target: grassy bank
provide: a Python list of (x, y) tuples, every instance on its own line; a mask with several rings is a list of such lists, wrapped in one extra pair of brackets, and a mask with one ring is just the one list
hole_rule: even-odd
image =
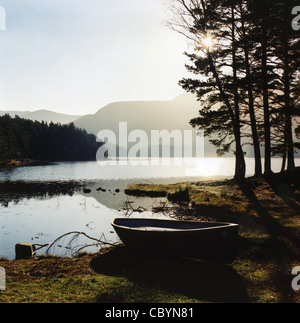
[[(53, 258), (49, 257), (36, 260), (4, 261), (0, 261), (0, 266), (5, 268), (7, 277), (6, 286), (6, 291), (0, 291), (0, 303), (7, 303), (14, 302), (21, 303), (36, 303), (40, 302), (45, 303), (92, 303), (96, 302), (107, 303), (173, 302), (177, 303), (188, 302), (198, 302), (198, 300), (176, 291), (169, 291), (159, 286), (151, 285), (146, 281), (140, 281), (141, 277), (136, 276), (133, 280), (127, 271), (128, 269), (130, 256), (122, 248), (113, 250), (106, 250), (101, 253), (92, 255), (86, 255), (79, 257), (70, 259), (66, 258)], [(120, 268), (120, 261), (126, 261), (126, 265)], [(143, 273), (149, 277), (149, 268)], [(116, 268), (120, 269), (123, 272), (117, 272)]]
[(250, 178), (243, 183), (238, 184), (233, 181), (216, 181), (185, 183), (170, 185), (135, 185), (127, 188), (127, 194), (158, 196), (167, 196), (170, 202), (162, 207), (158, 212), (172, 212), (179, 217), (191, 219), (202, 219), (237, 222), (240, 226), (240, 240), (238, 257), (230, 264), (185, 258), (173, 258), (133, 254), (124, 247), (105, 249), (101, 253), (72, 259), (49, 258), (15, 261), (1, 261), (0, 266), (5, 267), (7, 278), (7, 290), (0, 292), (0, 302), (97, 302), (106, 303), (121, 302), (126, 303), (135, 302), (185, 302), (189, 303), (200, 302), (254, 302), (259, 303), (300, 302), (300, 293), (292, 289), (291, 284), (293, 277), (291, 271), (294, 266), (300, 266), (300, 219), (299, 168), (292, 173), (270, 178)]

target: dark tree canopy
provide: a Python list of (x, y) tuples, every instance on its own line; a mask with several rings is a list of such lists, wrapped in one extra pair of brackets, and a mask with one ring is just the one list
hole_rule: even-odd
[(95, 136), (75, 127), (73, 123), (66, 125), (33, 121), (18, 117), (12, 118), (8, 115), (0, 117), (0, 160), (4, 161), (8, 161), (12, 159), (29, 159), (43, 161), (78, 161), (95, 160), (97, 150), (100, 145), (96, 140)]
[(212, 137), (211, 141), (217, 148), (218, 154), (222, 155), (234, 148), (236, 156), (236, 169), (235, 178), (240, 179), (245, 176), (245, 168), (243, 148), (245, 144), (253, 144), (255, 159), (255, 175), (260, 176), (263, 170), (261, 157), (264, 157), (264, 171), (266, 175), (272, 175), (271, 156), (283, 156), (282, 170), (295, 167), (294, 155), (295, 147), (299, 147), (299, 143), (295, 142), (295, 134), (298, 139), (299, 130), (294, 133), (295, 117), (300, 115), (299, 95), (300, 81), (299, 65), (300, 61), (300, 34), (294, 31), (291, 25), (292, 19), (292, 8), (298, 4), (295, 0), (169, 0), (172, 16), (170, 27), (186, 37), (194, 48), (193, 53), (185, 53), (190, 63), (186, 67), (195, 77), (182, 79), (179, 83), (185, 90), (196, 95), (202, 106), (198, 116), (191, 120), (191, 125), (205, 131), (206, 136)]

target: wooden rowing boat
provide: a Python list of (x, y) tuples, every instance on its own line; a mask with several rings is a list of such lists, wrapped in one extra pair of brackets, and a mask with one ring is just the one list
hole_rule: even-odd
[(132, 249), (145, 252), (161, 252), (173, 254), (178, 254), (195, 255), (201, 257), (207, 257), (219, 255), (231, 255), (236, 253), (238, 241), (238, 224), (218, 222), (207, 222), (183, 221), (160, 219), (134, 218), (117, 218), (113, 220), (112, 225), (119, 237), (126, 246)]

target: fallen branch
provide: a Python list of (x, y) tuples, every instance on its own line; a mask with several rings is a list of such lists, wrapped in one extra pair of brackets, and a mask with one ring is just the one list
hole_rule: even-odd
[[(63, 248), (64, 242), (62, 240), (69, 236), (71, 237), (65, 247), (66, 251), (65, 255), (70, 254), (73, 256), (83, 250), (89, 247), (101, 247), (102, 245), (115, 246), (119, 245), (121, 243), (111, 243), (106, 241), (104, 234), (101, 235), (100, 239), (95, 238), (88, 235), (84, 232), (75, 231), (69, 232), (62, 235), (57, 238), (52, 242), (47, 244), (42, 245), (36, 244), (36, 248), (35, 252), (43, 248), (48, 247), (44, 254), (47, 256), (52, 255), (55, 248)], [(91, 244), (78, 244), (77, 242), (80, 236), (84, 237), (95, 242)]]

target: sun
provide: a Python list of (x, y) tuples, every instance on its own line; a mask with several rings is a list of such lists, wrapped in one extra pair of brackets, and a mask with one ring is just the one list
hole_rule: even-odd
[(210, 35), (206, 35), (202, 40), (202, 42), (205, 48), (209, 50), (213, 47), (213, 40), (211, 36)]

